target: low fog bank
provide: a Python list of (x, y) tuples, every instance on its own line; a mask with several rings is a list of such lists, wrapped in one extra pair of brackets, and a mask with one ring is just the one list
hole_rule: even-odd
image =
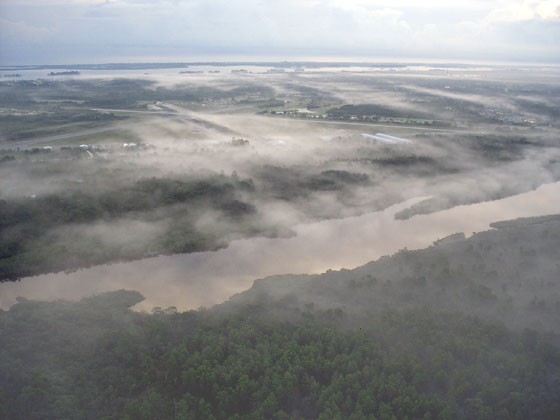
[(486, 231), (492, 222), (504, 219), (560, 213), (560, 182), (540, 187), (535, 191), (495, 201), (457, 207), (427, 215), (416, 216), (404, 221), (394, 219), (394, 215), (422, 199), (416, 199), (390, 207), (386, 210), (343, 219), (336, 219), (307, 224), (296, 225), (293, 229), (294, 235), (287, 238), (261, 238), (234, 240), (227, 248), (209, 252), (157, 257), (134, 262), (100, 266), (67, 274), (53, 274), (26, 278), (18, 282), (1, 284), (1, 306), (7, 308), (20, 296), (37, 299), (52, 299), (61, 298), (76, 299), (95, 293), (122, 288), (138, 290), (147, 298), (136, 309), (149, 311), (155, 306), (163, 307), (174, 306), (182, 310), (214, 305), (224, 301), (234, 294), (248, 289), (255, 278), (288, 273), (321, 273), (327, 270), (355, 267), (382, 256), (392, 254), (403, 248), (418, 249), (428, 246), (435, 240), (457, 232)]
[(251, 289), (232, 298), (215, 310), (226, 311), (249, 304), (265, 304), (272, 315), (294, 320), (312, 310), (340, 310), (346, 313), (348, 325), (367, 325), (368, 319), (386, 308), (405, 310), (418, 307), (434, 310), (462, 313), (501, 322), (518, 331), (527, 328), (554, 333), (560, 343), (560, 259), (558, 239), (560, 235), (559, 215), (500, 223), (501, 229), (476, 233), (466, 240), (464, 235), (452, 235), (437, 241), (431, 247), (415, 251), (404, 249), (390, 257), (385, 257), (352, 270), (328, 271), (323, 274), (311, 276), (277, 276), (255, 281)]
[[(140, 270), (130, 269), (125, 275), (142, 282), (169, 283), (170, 295), (190, 271), (166, 261), (197, 259), (207, 251), (228, 255), (224, 268), (234, 265), (231, 252), (238, 252), (237, 260), (249, 261), (256, 250), (235, 248), (248, 237), (247, 243), (280, 244), (270, 248), (280, 262), (245, 263), (258, 268), (231, 270), (243, 283), (268, 274), (291, 272), (317, 272), (333, 267), (350, 267), (403, 247), (423, 247), (438, 237), (462, 230), (480, 230), (505, 216), (503, 209), (484, 220), (485, 225), (474, 227), (462, 221), (423, 228), (418, 235), (401, 229), (408, 223), (392, 221), (393, 216), (419, 226), (419, 216), (462, 205), (494, 200), (533, 190), (560, 179), (560, 150), (558, 143), (556, 79), (546, 72), (533, 70), (524, 79), (514, 70), (502, 69), (437, 71), (427, 68), (393, 72), (387, 69), (379, 73), (311, 71), (278, 73), (169, 73), (142, 78), (91, 78), (7, 81), (0, 84), (0, 128), (10, 139), (34, 137), (65, 129), (101, 126), (127, 120), (128, 128), (70, 139), (24, 148), (0, 151), (0, 281), (112, 263), (116, 265), (70, 274), (68, 278), (95, 271), (100, 278), (90, 284), (118, 282), (125, 274), (112, 273), (113, 267), (130, 267), (125, 262), (149, 257)], [(191, 280), (198, 285), (205, 275), (214, 278), (189, 297), (177, 292), (179, 308), (213, 304), (242, 289), (226, 270), (205, 268)], [(326, 249), (339, 238), (361, 235), (356, 216), (378, 218), (384, 208), (391, 214), (364, 231), (365, 239), (345, 242), (345, 250)], [(380, 135), (406, 138), (410, 143), (388, 144), (375, 138)], [(542, 214), (548, 206), (535, 203), (533, 210), (519, 216)], [(64, 281), (64, 274), (37, 277), (41, 281)], [(300, 240), (296, 248), (307, 260), (284, 249)], [(316, 257), (307, 241), (321, 244)], [(163, 262), (169, 266), (160, 274), (155, 267)], [(383, 228), (392, 229), (385, 239)], [(193, 253), (185, 258), (174, 254)]]
[[(560, 245), (559, 73), (540, 69), (395, 67), (371, 69), (302, 67), (283, 72), (285, 66), (257, 75), (254, 68), (220, 69), (222, 73), (198, 73), (199, 68), (131, 71), (126, 73), (88, 73), (74, 78), (0, 82), (0, 142), (33, 138), (44, 143), (0, 150), (0, 280), (22, 280), (0, 283), (0, 417), (35, 419), (85, 418), (130, 419), (174, 418), (359, 419), (367, 418), (454, 419), (558, 419), (560, 411)], [(53, 133), (82, 132), (80, 137), (47, 138)], [(411, 140), (390, 144), (387, 135)], [(115, 130), (82, 134), (92, 128)]]
[[(241, 237), (289, 235), (294, 226), (326, 219), (350, 217), (382, 209), (415, 197), (431, 197), (397, 212), (396, 217), (404, 219), (461, 205), (497, 199), (524, 192), (560, 179), (560, 150), (553, 143), (553, 136), (528, 133), (513, 137), (501, 134), (417, 133), (403, 129), (390, 131), (394, 135), (409, 139), (411, 143), (385, 144), (362, 135), (367, 128), (243, 115), (204, 115), (207, 127), (201, 128), (201, 114), (184, 111), (186, 121), (162, 122), (133, 132), (134, 147), (108, 143), (99, 148), (66, 147), (47, 150), (4, 152), (0, 168), (2, 231), (0, 235), (3, 251), (0, 272), (5, 279), (166, 254), (212, 250), (220, 248)], [(240, 136), (217, 132), (215, 127), (226, 127)]]

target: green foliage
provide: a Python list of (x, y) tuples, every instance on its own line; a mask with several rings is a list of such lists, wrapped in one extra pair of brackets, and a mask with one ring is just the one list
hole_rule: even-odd
[(351, 172), (342, 170), (326, 170), (316, 174), (308, 174), (304, 168), (264, 165), (258, 173), (258, 179), (264, 185), (263, 189), (270, 192), (273, 197), (285, 200), (293, 200), (299, 197), (307, 197), (314, 192), (319, 191), (333, 191), (338, 192), (340, 197), (347, 191), (348, 186), (368, 184), (369, 180), (368, 174)]
[[(223, 246), (224, 239), (210, 233), (197, 231), (194, 226), (196, 218), (193, 214), (202, 210), (214, 210), (229, 220), (239, 222), (256, 212), (255, 207), (238, 199), (235, 191), (244, 189), (247, 182), (215, 175), (200, 179), (144, 178), (129, 184), (117, 185), (99, 193), (94, 189), (74, 190), (35, 197), (31, 197), (0, 201), (0, 280), (14, 280), (24, 276), (89, 266), (114, 261), (136, 259), (151, 255), (211, 250)], [(85, 226), (99, 222), (111, 222), (125, 219), (139, 221), (153, 222), (155, 212), (157, 220), (172, 218), (173, 222), (156, 237), (134, 241), (126, 246), (122, 246), (74, 232), (72, 227)]]
[(511, 220), (500, 221), (491, 223), (490, 226), (494, 228), (500, 229), (514, 227), (520, 227), (527, 226), (544, 223), (552, 221), (560, 221), (560, 214), (553, 214), (555, 215), (550, 215), (534, 217), (529, 217), (519, 218)]
[(132, 312), (126, 308), (142, 298), (135, 292), (120, 291), (85, 299), (79, 302), (35, 302), (22, 299), (7, 312), (0, 312), (0, 401), (4, 418), (55, 419), (63, 418), (146, 419), (423, 419), (552, 419), (560, 412), (559, 391), (560, 356), (559, 349), (533, 330), (517, 335), (500, 326), (456, 314), (438, 314), (419, 309), (406, 312), (385, 311), (365, 329), (344, 331), (330, 323), (328, 313), (315, 312), (314, 317), (294, 323), (265, 320), (267, 308), (258, 306), (245, 307), (234, 313), (220, 315), (211, 311), (178, 313), (173, 308), (155, 311), (153, 315)]

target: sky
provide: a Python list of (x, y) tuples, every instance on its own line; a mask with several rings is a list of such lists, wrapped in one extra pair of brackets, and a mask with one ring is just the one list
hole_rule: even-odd
[(0, 65), (33, 64), (75, 64), (80, 63), (245, 60), (290, 60), (327, 59), (372, 61), (393, 59), (560, 63), (560, 0), (250, 0), (0, 0)]

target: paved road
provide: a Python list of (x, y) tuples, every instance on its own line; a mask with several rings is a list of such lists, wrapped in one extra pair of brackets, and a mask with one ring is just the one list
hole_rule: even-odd
[(384, 127), (405, 129), (412, 130), (432, 131), (441, 132), (469, 134), (485, 134), (482, 132), (474, 131), (437, 128), (430, 128), (414, 126), (400, 125), (377, 124), (371, 123), (363, 123), (340, 121), (320, 120), (308, 119), (304, 119), (285, 117), (264, 117), (267, 118), (282, 118), (288, 120), (313, 123), (330, 124), (345, 125), (349, 125), (371, 127)]
[[(77, 137), (111, 131), (129, 128), (141, 125), (151, 124), (154, 121), (151, 120), (147, 121), (138, 122), (114, 125), (105, 127), (83, 130), (71, 133), (42, 137), (34, 139), (18, 141), (11, 141), (4, 144), (0, 144), (0, 150), (5, 149), (25, 148), (26, 147), (48, 142), (53, 141)], [(94, 108), (93, 111), (106, 112), (111, 112), (134, 113), (155, 115), (172, 116), (178, 116), (177, 112), (165, 111), (166, 110), (158, 111), (130, 110), (122, 109), (99, 108)]]
[[(367, 123), (361, 123), (341, 121), (320, 120), (308, 119), (303, 119), (284, 117), (284, 119), (288, 119), (296, 121), (327, 124), (352, 125), (356, 126), (400, 128), (405, 129), (413, 130), (430, 131), (441, 132), (456, 133), (483, 134), (482, 132), (463, 130), (436, 128), (430, 128), (414, 126), (381, 124)], [(192, 112), (182, 107), (175, 105), (164, 103), (163, 106), (174, 110), (181, 114), (192, 115)], [(222, 110), (216, 110), (208, 113), (215, 114), (224, 111), (226, 112), (230, 110), (249, 108), (252, 106), (242, 106), (240, 107), (227, 107)], [(263, 117), (266, 118), (280, 118), (278, 117)]]
[[(16, 141), (11, 141), (0, 145), (0, 149), (8, 149), (23, 148), (40, 144), (52, 141), (65, 139), (100, 133), (110, 131), (129, 128), (141, 125), (151, 124), (153, 120), (123, 124), (84, 130), (76, 132), (37, 138), (28, 140)], [(93, 111), (108, 112), (137, 113), (141, 114), (158, 115), (169, 117), (174, 117), (178, 120), (183, 122), (200, 124), (208, 128), (212, 128), (231, 133), (229, 129), (220, 126), (216, 124), (210, 123), (202, 119), (196, 118), (197, 114), (182, 107), (166, 103), (162, 105), (174, 111), (153, 111), (100, 108), (94, 108)]]
[(11, 141), (7, 143), (0, 144), (0, 149), (9, 149), (22, 148), (52, 141), (65, 139), (99, 133), (129, 128), (141, 125), (150, 124), (152, 121), (146, 121), (144, 122), (139, 122), (124, 124), (113, 125), (111, 126), (85, 130), (76, 132), (44, 137), (29, 140), (17, 141)]
[(185, 122), (192, 123), (199, 125), (207, 129), (211, 129), (223, 133), (231, 135), (240, 135), (238, 133), (225, 126), (207, 120), (203, 118), (205, 113), (196, 112), (177, 105), (166, 103), (162, 103), (163, 107), (177, 111), (173, 115), (177, 116), (177, 118)]
[(92, 108), (91, 110), (95, 111), (106, 112), (113, 112), (130, 113), (149, 114), (172, 115), (176, 115), (176, 112), (167, 111), (163, 110), (159, 111), (131, 110), (121, 109), (99, 108)]
[[(44, 137), (28, 140), (16, 141), (0, 144), (0, 149), (9, 149), (22, 148), (52, 141), (65, 139), (116, 130), (129, 128), (141, 125), (152, 124), (151, 120), (149, 121), (137, 122), (125, 124), (121, 124), (85, 130), (76, 132)], [(164, 106), (176, 112), (164, 111), (147, 111), (133, 110), (111, 109), (104, 109), (98, 108), (92, 110), (101, 111), (150, 114), (155, 115), (174, 116), (180, 119), (189, 118), (184, 122), (193, 122), (205, 125), (208, 128), (220, 129), (222, 131), (233, 133), (225, 127), (196, 118), (198, 114), (179, 106), (165, 103)], [(296, 121), (303, 122), (326, 124), (348, 125), (370, 127), (383, 127), (439, 132), (458, 133), (483, 134), (482, 132), (462, 130), (430, 128), (413, 126), (395, 125), (365, 123), (338, 121), (318, 120), (308, 119), (284, 118)], [(270, 118), (279, 118), (277, 117), (267, 117)], [(217, 110), (212, 113), (217, 113)]]

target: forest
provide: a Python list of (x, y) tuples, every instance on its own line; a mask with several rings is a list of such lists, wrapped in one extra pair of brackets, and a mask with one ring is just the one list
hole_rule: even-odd
[(396, 419), (524, 419), (554, 420), (560, 413), (560, 351), (544, 335), (533, 330), (513, 332), (501, 325), (466, 315), (422, 308), (407, 310), (386, 309), (370, 319), (366, 327), (353, 329), (342, 326), (347, 315), (341, 309), (302, 312), (296, 322), (270, 319), (266, 305), (248, 305), (226, 315), (207, 310), (178, 313), (175, 308), (155, 308), (152, 314), (132, 312), (128, 307), (142, 299), (140, 293), (122, 290), (72, 302), (39, 302), (22, 299), (7, 312), (1, 312), (0, 349), (0, 400), (4, 418), (49, 419), (89, 419), (94, 412), (97, 419), (365, 419), (389, 420)]
[[(351, 270), (331, 271), (316, 276), (277, 276), (255, 281), (252, 288), (215, 307), (181, 312), (174, 307), (155, 307), (150, 313), (133, 311), (134, 305), (145, 299), (139, 292), (121, 290), (75, 300), (36, 301), (23, 298), (0, 315), (0, 399), (4, 418), (51, 419), (98, 419), (373, 419), (377, 420), (448, 419), (517, 419), (554, 420), (560, 415), (560, 337), (558, 327), (560, 308), (557, 279), (557, 247), (544, 252), (560, 227), (552, 216), (541, 220), (485, 232), (467, 239), (458, 234), (422, 251), (404, 251)], [(539, 263), (541, 280), (524, 283), (504, 270), (494, 271), (491, 264), (512, 259), (520, 260), (512, 269), (523, 277)], [(543, 237), (542, 249), (530, 249)], [(417, 276), (407, 274), (413, 266)]]
[[(135, 154), (109, 147), (93, 149), (95, 161), (79, 146), (54, 151), (36, 149), (14, 152), (0, 152), (0, 171), (6, 174), (6, 184), (13, 188), (14, 194), (0, 198), (0, 281), (15, 280), (27, 276), (78, 269), (94, 265), (138, 259), (152, 256), (215, 250), (223, 247), (237, 237), (286, 235), (290, 227), (269, 221), (262, 209), (266, 200), (278, 200), (296, 204), (298, 200), (304, 202), (316, 193), (334, 194), (343, 202), (352, 202), (351, 188), (369, 186), (368, 174), (315, 167), (256, 165), (248, 177), (240, 177), (235, 170), (229, 175), (210, 170), (173, 172), (161, 168), (153, 160), (164, 160), (157, 150), (140, 148)], [(302, 209), (312, 218), (333, 216), (313, 209)], [(219, 152), (229, 151), (245, 147), (223, 143)], [(45, 192), (43, 185), (57, 185), (52, 191)], [(221, 223), (206, 223), (210, 214)]]
[(394, 254), (352, 269), (330, 270), (320, 274), (308, 275), (282, 275), (256, 280), (251, 289), (233, 297), (222, 305), (233, 308), (263, 302), (283, 301), (283, 305), (269, 307), (269, 312), (283, 318), (291, 319), (291, 314), (306, 310), (309, 305), (316, 310), (326, 310), (339, 307), (352, 316), (352, 325), (367, 326), (371, 316), (386, 308), (412, 309), (419, 308), (437, 308), (442, 311), (454, 312), (459, 311), (489, 321), (501, 323), (514, 330), (533, 329), (556, 336), (556, 343), (560, 346), (560, 285), (558, 280), (560, 253), (556, 243), (560, 233), (559, 214), (528, 219), (524, 218), (494, 223), (498, 228), (474, 234), (466, 239), (464, 234), (457, 234), (435, 241), (432, 246), (418, 250), (402, 249)]
[[(246, 181), (216, 176), (203, 179), (186, 179), (146, 178), (110, 191), (95, 193), (77, 190), (64, 193), (10, 201), (0, 200), (0, 230), (5, 232), (0, 241), (0, 280), (13, 280), (25, 276), (48, 272), (80, 268), (102, 263), (143, 257), (151, 255), (198, 251), (215, 249), (225, 245), (224, 239), (197, 231), (194, 225), (196, 213), (203, 209), (219, 212), (230, 220), (239, 222), (256, 212), (254, 206), (236, 199), (235, 189), (251, 189), (251, 184)], [(99, 221), (108, 222), (128, 217), (138, 221), (149, 221), (155, 217), (161, 218), (174, 221), (149, 240), (132, 242), (125, 245), (104, 243), (100, 238), (76, 235), (54, 229), (62, 225), (90, 224)], [(238, 228), (243, 229), (241, 222)]]

